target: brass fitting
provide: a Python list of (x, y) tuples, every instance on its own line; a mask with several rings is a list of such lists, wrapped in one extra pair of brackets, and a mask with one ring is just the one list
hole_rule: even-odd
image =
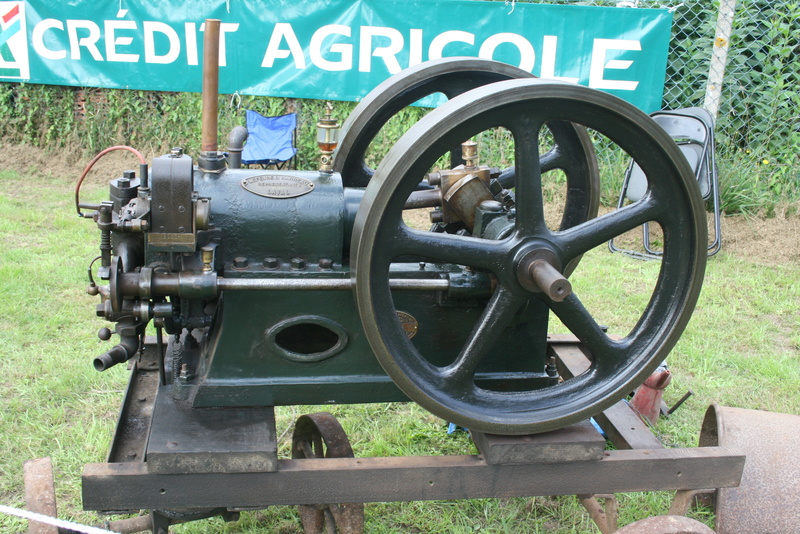
[(333, 153), (338, 145), (339, 139), (339, 125), (338, 120), (331, 117), (332, 105), (328, 102), (326, 114), (320, 118), (317, 124), (317, 142), (321, 152), (320, 161), (320, 172), (328, 173), (332, 172)]

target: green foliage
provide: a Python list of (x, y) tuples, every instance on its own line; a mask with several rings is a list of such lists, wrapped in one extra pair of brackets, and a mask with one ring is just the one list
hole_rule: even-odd
[(725, 178), (721, 182), (721, 202), (723, 210), (728, 214), (741, 213), (751, 215), (773, 216), (776, 206), (786, 199), (797, 199), (800, 194), (796, 173), (798, 166), (797, 155), (788, 157), (794, 157), (794, 164), (783, 164), (775, 160), (771, 160), (763, 154), (754, 153), (748, 149), (740, 150), (719, 161), (719, 175)]
[[(704, 99), (717, 15), (718, 2), (687, 2), (680, 4), (674, 15), (663, 100), (663, 108), (679, 108), (701, 106)], [(658, 4), (647, 7), (660, 7)]]
[(73, 111), (72, 88), (25, 84), (14, 84), (0, 83), (0, 110), (4, 119), (0, 124), (0, 135), (16, 142), (24, 141), (38, 146), (53, 145), (60, 145), (63, 139), (70, 137), (76, 122)]
[[(800, 3), (787, 1), (770, 2), (755, 0), (743, 0), (738, 3), (723, 95), (727, 110), (719, 119), (717, 133), (720, 144), (730, 149), (746, 148), (772, 159), (798, 153), (800, 149), (800, 122), (797, 111), (800, 101), (800, 94), (797, 89), (800, 84), (800, 72), (796, 59), (800, 51)], [(790, 159), (787, 163), (797, 164)]]

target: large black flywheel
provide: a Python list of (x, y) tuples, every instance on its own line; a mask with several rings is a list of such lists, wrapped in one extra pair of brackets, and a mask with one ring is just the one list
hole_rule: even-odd
[[(646, 114), (616, 97), (580, 86), (535, 79), (496, 82), (457, 96), (427, 115), (401, 138), (382, 162), (368, 186), (353, 229), (353, 272), (359, 314), (370, 345), (386, 372), (407, 396), (438, 416), (473, 430), (503, 434), (527, 434), (555, 429), (589, 417), (617, 402), (650, 375), (671, 350), (687, 323), (699, 295), (706, 262), (706, 228), (702, 203), (693, 173), (675, 143)], [(493, 238), (413, 230), (403, 222), (403, 208), (409, 195), (442, 154), (485, 129), (503, 127), (513, 134), (516, 170), (513, 183), (516, 206), (508, 218), (511, 230)], [(579, 124), (597, 131), (635, 160), (647, 175), (649, 189), (641, 201), (601, 216), (551, 230), (544, 219), (542, 140), (548, 124), (556, 121)], [(434, 363), (403, 332), (389, 286), (390, 265), (398, 258), (413, 256), (432, 262), (467, 266), (470, 270), (491, 273), (496, 288), (457, 355), (450, 364)], [(646, 222), (656, 223), (663, 229), (664, 253), (659, 273), (649, 300), (632, 330), (620, 339), (608, 335), (582, 302), (582, 295), (557, 281), (581, 255)], [(546, 306), (590, 350), (592, 361), (589, 370), (573, 378), (535, 389), (498, 390), (485, 387), (475, 376), (480, 365), (496, 356), (495, 346), (525, 311), (535, 306)]]

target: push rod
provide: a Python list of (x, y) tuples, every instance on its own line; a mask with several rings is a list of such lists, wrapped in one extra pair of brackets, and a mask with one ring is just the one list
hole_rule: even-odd
[[(217, 285), (220, 290), (285, 290), (289, 291), (296, 290), (351, 290), (355, 284), (350, 278), (338, 279), (232, 279), (219, 278)], [(449, 286), (449, 281), (445, 279), (389, 279), (389, 289), (402, 290), (420, 290), (434, 291), (447, 290)]]
[[(144, 277), (138, 273), (126, 273), (121, 275), (119, 284), (123, 296), (145, 297), (170, 296), (175, 295), (190, 298), (214, 298), (222, 291), (351, 291), (356, 284), (349, 278), (276, 278), (272, 279), (252, 278), (224, 278), (212, 273), (200, 274), (154, 274)], [(444, 278), (402, 279), (388, 279), (389, 288), (395, 290), (430, 291), (447, 291), (450, 287), (450, 281)]]

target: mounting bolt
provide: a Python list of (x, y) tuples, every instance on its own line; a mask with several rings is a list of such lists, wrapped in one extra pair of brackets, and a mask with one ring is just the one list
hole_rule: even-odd
[(333, 265), (333, 261), (330, 259), (326, 258), (322, 258), (318, 261), (318, 265), (319, 269), (324, 270), (331, 270)]
[(291, 261), (290, 265), (292, 269), (299, 270), (305, 269), (306, 265), (305, 259), (298, 257), (295, 258), (292, 258)]
[(249, 266), (249, 262), (247, 258), (245, 257), (236, 257), (233, 261), (233, 268), (236, 269), (247, 269)]
[(550, 378), (554, 378), (558, 377), (558, 372), (556, 362), (556, 358), (552, 355), (547, 361), (545, 367), (545, 371)]
[(263, 266), (268, 269), (277, 269), (279, 265), (278, 259), (274, 257), (268, 257), (263, 260)]

